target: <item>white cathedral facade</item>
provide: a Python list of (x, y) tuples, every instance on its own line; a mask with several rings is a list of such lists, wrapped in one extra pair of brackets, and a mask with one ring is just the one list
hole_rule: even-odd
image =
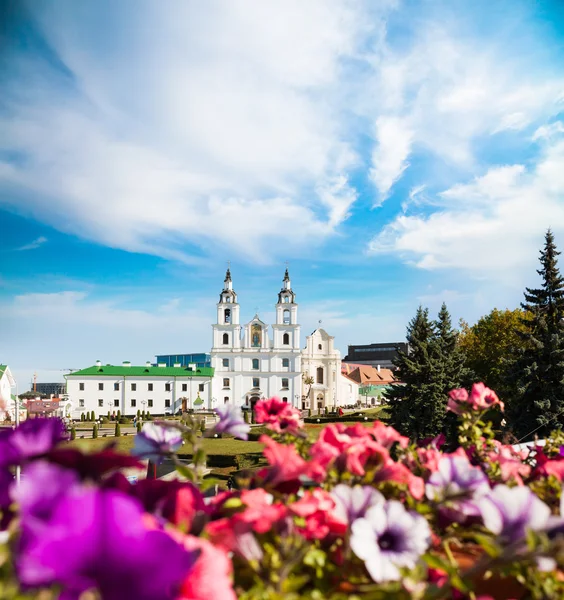
[(228, 268), (217, 308), (217, 319), (213, 327), (213, 345), (211, 351), (211, 366), (215, 369), (212, 384), (212, 398), (214, 405), (228, 403), (252, 409), (258, 400), (275, 396), (301, 409), (302, 381), (300, 338), (300, 326), (298, 322), (298, 308), (287, 269), (276, 305), (276, 321), (270, 327), (257, 316), (243, 326), (240, 322), (240, 307)]

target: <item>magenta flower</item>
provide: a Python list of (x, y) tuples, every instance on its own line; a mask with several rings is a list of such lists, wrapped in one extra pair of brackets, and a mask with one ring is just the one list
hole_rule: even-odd
[(180, 585), (197, 558), (197, 552), (187, 552), (164, 531), (146, 528), (144, 512), (137, 501), (117, 491), (80, 487), (72, 488), (56, 505), (49, 519), (40, 528), (24, 520), (23, 525), (26, 541), (16, 556), (16, 567), (21, 584), (30, 588), (56, 585), (61, 586), (65, 598), (76, 598), (87, 589), (97, 589), (104, 600), (122, 600), (129, 597), (138, 600), (164, 600), (176, 598)]
[(383, 504), (385, 500), (382, 494), (375, 489), (369, 486), (349, 486), (345, 484), (339, 484), (332, 489), (331, 495), (335, 503), (334, 513), (340, 518), (350, 524), (356, 520), (365, 516), (368, 509), (377, 504)]
[(146, 423), (139, 434), (135, 438), (134, 447), (131, 453), (142, 459), (146, 459), (157, 464), (161, 464), (165, 457), (179, 449), (182, 444), (182, 434), (177, 429), (166, 427), (152, 423)]
[(466, 457), (451, 455), (442, 457), (439, 461), (437, 469), (429, 478), (425, 488), (427, 498), (442, 505), (440, 509), (443, 515), (454, 521), (463, 521), (468, 517), (479, 516), (480, 512), (476, 503), (477, 499), (489, 493), (490, 489), (487, 477), (479, 468), (472, 466)]
[(41, 456), (49, 452), (60, 442), (67, 439), (63, 422), (57, 418), (38, 418), (26, 420), (14, 430), (9, 430), (0, 436), (0, 463), (5, 465), (10, 464), (17, 464), (36, 456)]
[(400, 502), (392, 500), (382, 504), (378, 504), (368, 509), (364, 518), (357, 519), (352, 525), (350, 544), (353, 551), (364, 563), (372, 579), (377, 582), (394, 581), (401, 579), (400, 568), (413, 568), (420, 557), (429, 546), (431, 535), (428, 523), (422, 516), (415, 513), (406, 511)]
[(74, 487), (80, 483), (76, 473), (44, 461), (36, 461), (25, 467), (25, 475), (17, 486), (13, 483), (10, 493), (12, 500), (17, 503), (25, 525), (31, 519), (42, 521), (47, 521), (60, 500)]
[(520, 486), (511, 488), (505, 485), (497, 485), (488, 495), (480, 499), (478, 504), (485, 526), (499, 537), (502, 542), (511, 543), (522, 539), (528, 529), (537, 531), (546, 528), (550, 525), (551, 515), (549, 507), (536, 496), (529, 488)]
[(215, 410), (221, 420), (215, 425), (214, 430), (217, 433), (227, 433), (244, 440), (248, 440), (248, 433), (250, 430), (250, 425), (244, 421), (243, 415), (240, 407), (229, 404), (225, 404), (217, 407)]

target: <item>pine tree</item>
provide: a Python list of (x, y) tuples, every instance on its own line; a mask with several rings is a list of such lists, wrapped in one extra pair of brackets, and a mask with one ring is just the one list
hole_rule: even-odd
[(525, 288), (525, 302), (520, 305), (527, 314), (521, 319), (525, 330), (520, 334), (524, 342), (524, 346), (519, 352), (510, 374), (510, 379), (513, 383), (513, 395), (508, 400), (507, 415), (510, 427), (515, 435), (520, 439), (528, 438), (534, 434), (544, 438), (550, 431), (564, 426), (564, 279), (560, 274), (557, 264), (557, 258), (560, 253), (556, 248), (552, 232), (548, 230), (545, 236), (545, 247), (540, 253), (541, 268), (536, 272), (541, 276), (542, 284), (539, 289)]
[(434, 367), (433, 347), (434, 329), (433, 325), (429, 320), (428, 309), (423, 309), (420, 305), (415, 316), (410, 322), (407, 328), (408, 353), (400, 350), (393, 364), (398, 368), (397, 378), (403, 383), (393, 385), (385, 392), (385, 398), (390, 407), (390, 424), (403, 434), (415, 440), (429, 435), (424, 413), (430, 400), (430, 393), (433, 387), (432, 382)]

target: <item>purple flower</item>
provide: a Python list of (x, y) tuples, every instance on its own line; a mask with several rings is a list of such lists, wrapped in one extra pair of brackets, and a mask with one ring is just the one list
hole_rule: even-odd
[(339, 484), (331, 491), (331, 495), (335, 502), (335, 507), (334, 512), (339, 518), (346, 521), (350, 524), (354, 521), (365, 516), (366, 512), (371, 506), (384, 503), (384, 498), (382, 494), (373, 488), (368, 486), (357, 486), (351, 487), (345, 484)]
[(68, 493), (71, 488), (79, 483), (78, 475), (72, 471), (49, 463), (45, 461), (36, 461), (25, 467), (24, 476), (18, 485), (12, 484), (10, 494), (13, 501), (17, 503), (24, 523), (29, 523), (28, 519), (38, 519), (42, 521), (47, 521), (61, 498)]
[(166, 600), (176, 598), (179, 586), (197, 558), (197, 552), (188, 552), (164, 531), (147, 528), (141, 505), (134, 499), (114, 490), (99, 490), (87, 487), (74, 487), (62, 498), (54, 509), (47, 527), (28, 527), (26, 543), (16, 556), (16, 566), (19, 579), (24, 586), (29, 587), (59, 585), (66, 597), (76, 598), (87, 589), (97, 589), (104, 600), (121, 600), (126, 597), (141, 600)]
[(135, 437), (134, 447), (131, 453), (140, 458), (147, 459), (159, 465), (164, 460), (165, 456), (175, 452), (182, 444), (182, 436), (181, 432), (173, 428), (166, 427), (152, 423), (146, 423), (143, 427), (141, 432)]
[(463, 521), (468, 517), (473, 517), (481, 515), (475, 501), (491, 490), (486, 475), (477, 467), (472, 466), (466, 457), (456, 456), (445, 456), (439, 461), (437, 470), (430, 477), (426, 485), (426, 495), (429, 500), (443, 504), (440, 510), (453, 521)]
[(215, 426), (214, 431), (217, 433), (225, 433), (230, 434), (241, 439), (247, 440), (250, 429), (250, 425), (245, 423), (241, 409), (235, 405), (225, 404), (217, 407), (215, 410), (218, 415), (220, 420)]
[(400, 502), (392, 500), (384, 503), (375, 505), (367, 510), (365, 517), (356, 520), (352, 523), (350, 544), (354, 553), (363, 561), (372, 579), (377, 582), (393, 581), (401, 579), (400, 568), (413, 568), (419, 558), (426, 550), (430, 542), (430, 531), (428, 523), (422, 516), (416, 513), (406, 511)]
[(523, 538), (527, 529), (536, 530), (546, 529), (550, 522), (551, 513), (549, 507), (536, 496), (528, 487), (520, 486), (511, 488), (505, 485), (497, 485), (488, 495), (480, 499), (478, 503), (485, 527), (500, 537), (504, 543), (511, 543)]
[(44, 455), (50, 451), (59, 443), (67, 439), (63, 422), (57, 418), (38, 418), (36, 419), (28, 419), (11, 432), (11, 435), (0, 438), (0, 451), (6, 451), (7, 460), (12, 464), (20, 462), (32, 457)]

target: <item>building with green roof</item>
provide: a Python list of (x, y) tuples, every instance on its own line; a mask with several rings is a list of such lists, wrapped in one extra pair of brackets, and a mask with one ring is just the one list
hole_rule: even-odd
[[(172, 366), (159, 365), (153, 366), (149, 361), (143, 366), (136, 366), (126, 361), (119, 365), (103, 364), (98, 360), (95, 365), (65, 375), (67, 386), (67, 394), (72, 404), (72, 416), (76, 419), (80, 418), (81, 413), (92, 412), (97, 416), (120, 413), (126, 416), (133, 416), (139, 411), (148, 411), (153, 416), (173, 414), (195, 408), (212, 408), (211, 383), (215, 371), (212, 367), (182, 366), (178, 365)], [(196, 399), (201, 399), (202, 405), (196, 404)]]

